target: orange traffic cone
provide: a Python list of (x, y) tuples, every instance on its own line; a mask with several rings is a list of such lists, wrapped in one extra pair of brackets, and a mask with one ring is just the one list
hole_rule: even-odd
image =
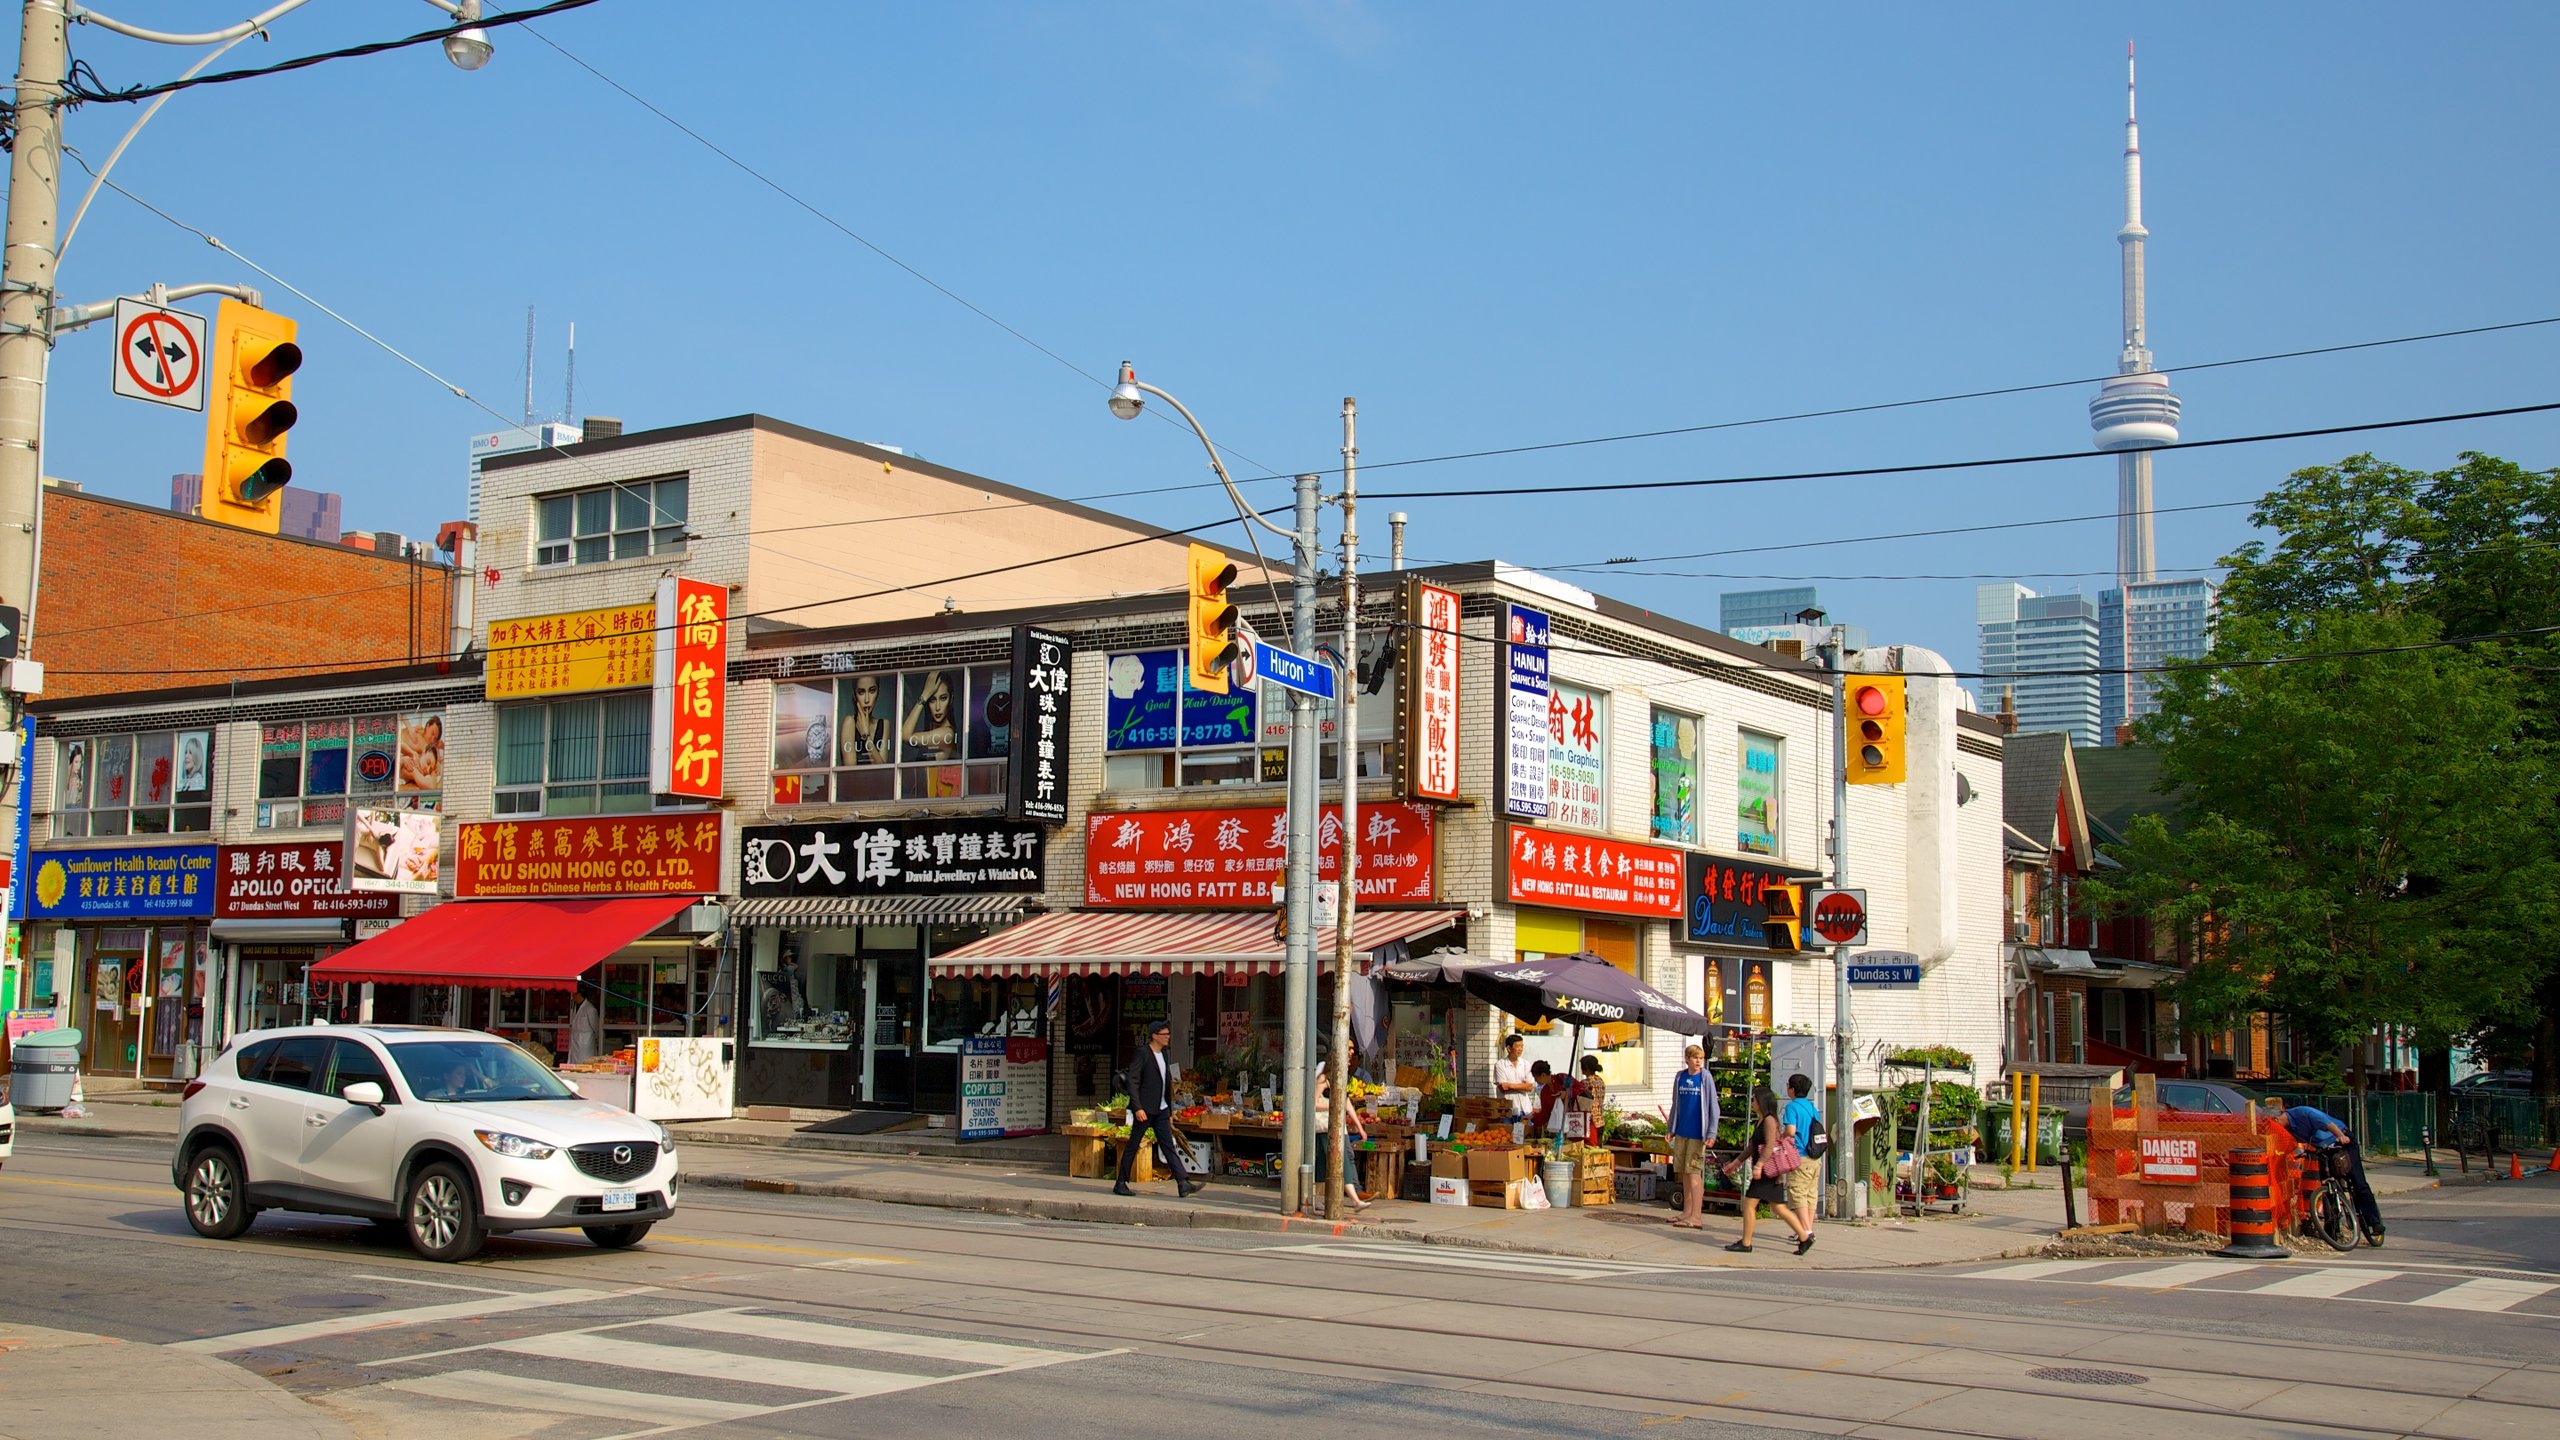
[(2509, 1179), (2519, 1181), (2524, 1178), (2519, 1156), (2511, 1152)]
[(2552, 1159), (2546, 1167), (2546, 1173), (2560, 1173), (2560, 1148), (2555, 1148)]

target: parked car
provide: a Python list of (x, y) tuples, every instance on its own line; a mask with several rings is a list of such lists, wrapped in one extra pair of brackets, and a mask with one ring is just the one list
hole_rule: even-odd
[(242, 1035), (183, 1089), (173, 1173), (190, 1226), (207, 1238), (234, 1239), (266, 1208), (351, 1216), (398, 1228), (422, 1257), (451, 1262), (475, 1254), (490, 1231), (576, 1227), (605, 1249), (636, 1245), (676, 1202), (674, 1145), (665, 1128), (617, 1107), (582, 1098), (514, 1043), (479, 1031), (401, 1026), (303, 1026)]
[(2454, 1096), (2526, 1097), (2532, 1095), (2532, 1071), (2523, 1069), (2477, 1072), (2455, 1083), (2452, 1088)]
[[(2266, 1097), (2241, 1086), (2225, 1081), (2165, 1079), (2156, 1082), (2158, 1103), (2164, 1109), (2193, 1113), (2239, 1115), (2254, 1108), (2263, 1110)], [(2134, 1104), (2134, 1088), (2128, 1084), (2114, 1091), (2113, 1103), (2119, 1109), (2131, 1109)]]

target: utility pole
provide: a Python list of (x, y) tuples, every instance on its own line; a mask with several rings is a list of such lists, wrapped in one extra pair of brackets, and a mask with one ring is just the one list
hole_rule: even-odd
[[(1832, 945), (1836, 1047), (1831, 1132), (1833, 1138), (1834, 1218), (1845, 1220), (1854, 1218), (1858, 1167), (1855, 1156), (1852, 993), (1848, 978), (1848, 945)], [(1834, 809), (1830, 884), (1833, 889), (1848, 889), (1846, 862), (1848, 850), (1845, 628), (1834, 624), (1823, 647), (1832, 678), (1832, 743), (1836, 761), (1832, 768)]]
[[(1286, 946), (1284, 969), (1284, 1044), (1282, 1160), (1283, 1213), (1303, 1211), (1310, 1194), (1313, 1156), (1311, 1018), (1315, 990), (1313, 981), (1318, 783), (1318, 759), (1313, 696), (1292, 689), (1287, 793)], [(1314, 655), (1318, 549), (1318, 475), (1296, 476), (1291, 649), (1302, 655)]]
[[(20, 60), (14, 96), (15, 131), (5, 226), (5, 251), (0, 251), (0, 603), (20, 609), (22, 631), (35, 625), (36, 535), (41, 493), (41, 435), (55, 283), (61, 146), (59, 101), (67, 68), (67, 22), (61, 0), (23, 0)], [(18, 841), (17, 806), (0, 803), (0, 855), (15, 854)], [(15, 730), (24, 698), (13, 692), (0, 697), (0, 726)], [(33, 756), (21, 758), (17, 784), (31, 784)]]
[(1342, 778), (1342, 845), (1329, 1073), (1331, 1096), (1329, 1145), (1335, 1182), (1327, 1188), (1325, 1214), (1328, 1220), (1343, 1220), (1344, 1189), (1348, 1180), (1346, 1140), (1351, 1102), (1348, 1092), (1350, 1033), (1350, 999), (1355, 953), (1353, 933), (1357, 907), (1358, 798), (1359, 766), (1358, 696), (1361, 685), (1358, 640), (1359, 583), (1356, 514), (1356, 397), (1343, 399), (1342, 582), (1342, 649), (1345, 662), (1338, 705), (1338, 749)]

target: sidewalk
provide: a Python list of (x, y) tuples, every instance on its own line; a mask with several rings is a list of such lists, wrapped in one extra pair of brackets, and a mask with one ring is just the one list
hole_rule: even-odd
[[(818, 1196), (1105, 1224), (1243, 1230), (1321, 1239), (1337, 1235), (1539, 1253), (1643, 1265), (1863, 1269), (1958, 1263), (2034, 1253), (2063, 1226), (2063, 1204), (2056, 1171), (2037, 1172), (2038, 1188), (2003, 1189), (1997, 1169), (1978, 1166), (1965, 1213), (1820, 1223), (1815, 1251), (1798, 1259), (1783, 1222), (1764, 1220), (1752, 1255), (1722, 1250), (1740, 1231), (1734, 1211), (1710, 1205), (1704, 1233), (1675, 1229), (1660, 1203), (1525, 1212), (1386, 1201), (1341, 1224), (1279, 1215), (1275, 1191), (1216, 1182), (1190, 1200), (1177, 1200), (1168, 1181), (1146, 1186), (1131, 1198), (1112, 1194), (1109, 1181), (1066, 1178), (1062, 1137), (958, 1146), (949, 1130), (919, 1129), (857, 1137), (809, 1135), (794, 1123), (732, 1120), (676, 1124), (683, 1184), (693, 1188)], [(174, 1138), (177, 1108), (142, 1097), (93, 1098), (86, 1120), (21, 1115), (20, 1127), (29, 1132)], [(2386, 1196), (2461, 1180), (2428, 1180), (2417, 1163), (2376, 1159), (2367, 1169), (2375, 1193)], [(2091, 1214), (2084, 1190), (2073, 1199), (2083, 1224)]]
[(0, 1321), (0, 1440), (52, 1440), (64, 1436), (106, 1433), (183, 1435), (190, 1440), (347, 1440), (352, 1430), (262, 1377), (222, 1359), (84, 1334)]

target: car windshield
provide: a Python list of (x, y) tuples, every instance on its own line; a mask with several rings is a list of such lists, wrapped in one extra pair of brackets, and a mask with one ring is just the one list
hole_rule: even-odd
[(576, 1093), (516, 1045), (496, 1040), (455, 1039), (398, 1044), (389, 1048), (409, 1088), (420, 1100), (439, 1102), (475, 1102), (573, 1099)]

